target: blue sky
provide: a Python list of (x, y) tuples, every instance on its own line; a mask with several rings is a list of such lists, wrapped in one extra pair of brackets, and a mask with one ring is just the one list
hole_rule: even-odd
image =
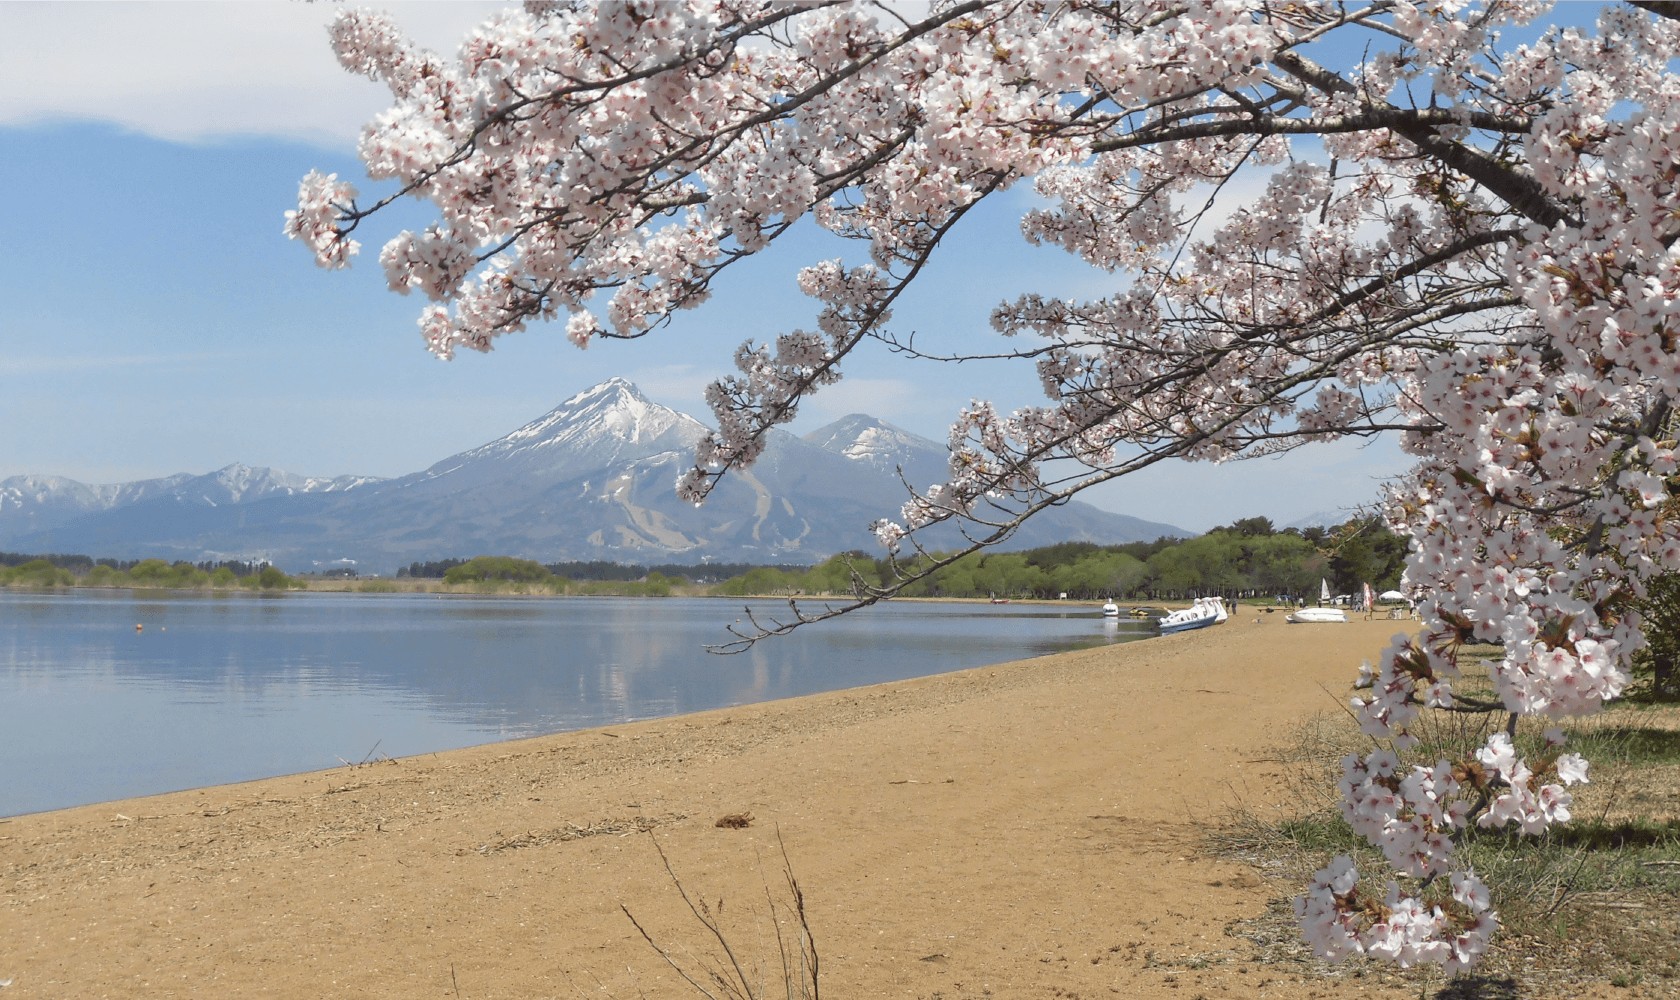
[[(0, 220), (6, 263), (0, 270), (0, 476), (52, 473), (95, 484), (209, 471), (236, 461), (310, 475), (401, 475), (500, 436), (603, 378), (623, 374), (656, 400), (706, 419), (700, 393), (742, 340), (810, 323), (814, 311), (792, 284), (798, 265), (837, 253), (814, 235), (729, 277), (713, 301), (652, 338), (576, 350), (556, 327), (503, 338), (495, 352), (442, 363), (425, 352), (414, 321), (422, 302), (388, 293), (373, 253), (395, 224), (369, 235), (364, 258), (348, 272), (323, 272), (279, 231), (301, 176), (313, 168), (361, 178), (352, 150), (359, 124), (383, 107), (380, 87), (340, 71), (324, 39), (333, 4), (0, 3), (0, 189), (10, 192)], [(1258, 514), (1282, 523), (1372, 499), (1377, 479), (1405, 466), (1395, 446), (1340, 443), (1273, 459), (1218, 466), (1173, 464), (1085, 495), (1101, 507), (1197, 530)], [(897, 329), (971, 346), (990, 333), (985, 319), (996, 301), (1022, 291), (1097, 295), (1114, 280), (1020, 241), (1007, 200), (971, 227), (897, 315)], [(1042, 401), (1030, 365), (911, 363), (875, 347), (848, 361), (846, 381), (810, 400), (792, 430), (803, 432), (859, 410), (941, 441), (954, 412), (973, 397), (992, 398), (1003, 410)], [(493, 4), (427, 3), (389, 6), (422, 42), (446, 52)], [(426, 221), (415, 205), (405, 223)]]

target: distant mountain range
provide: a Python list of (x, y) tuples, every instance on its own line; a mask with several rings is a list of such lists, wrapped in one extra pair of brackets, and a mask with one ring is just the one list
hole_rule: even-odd
[[(513, 555), (543, 561), (599, 559), (631, 563), (724, 561), (811, 562), (851, 549), (876, 550), (867, 528), (875, 518), (894, 515), (906, 498), (899, 472), (921, 487), (945, 479), (946, 448), (862, 414), (849, 416), (802, 438), (778, 430), (753, 468), (727, 474), (701, 508), (678, 500), (673, 487), (705, 429), (695, 418), (649, 401), (628, 380), (612, 379), (567, 400), (544, 416), (491, 443), (444, 459), (427, 470), (392, 479), (345, 476), (324, 480), (236, 464), (212, 473), (96, 487), (49, 475), (0, 479), (0, 549), (175, 560), (266, 559), (294, 573), (350, 564), (368, 572), (390, 572), (413, 561), (487, 554)], [(1007, 547), (1022, 548), (1073, 540), (1115, 543), (1192, 533), (1074, 502), (1043, 511), (1021, 529)]]
[(1292, 521), (1281, 528), (1303, 530), (1310, 528), (1336, 528), (1357, 517), (1368, 515), (1374, 513), (1374, 505), (1368, 505), (1364, 507), (1355, 507), (1318, 511)]

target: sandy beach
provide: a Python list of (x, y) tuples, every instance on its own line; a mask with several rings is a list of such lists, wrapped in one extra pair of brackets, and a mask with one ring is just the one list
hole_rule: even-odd
[[(1206, 852), (1204, 834), (1239, 805), (1268, 810), (1269, 749), (1295, 721), (1338, 708), (1361, 659), (1376, 654), (1400, 623), (1294, 626), (1248, 609), (1220, 628), (841, 693), (0, 820), (0, 978), (0, 999), (89, 997), (692, 997), (620, 908), (677, 956), (699, 955), (709, 943), (659, 861), (661, 849), (686, 888), (720, 914), (740, 957), (772, 983), (781, 977), (765, 887), (781, 902), (781, 842), (803, 889), (829, 996), (1287, 998), (1417, 996), (1370, 976), (1327, 978), (1304, 962), (1262, 962), (1257, 944), (1228, 930), (1294, 890)], [(752, 817), (746, 827), (717, 825), (733, 815)]]

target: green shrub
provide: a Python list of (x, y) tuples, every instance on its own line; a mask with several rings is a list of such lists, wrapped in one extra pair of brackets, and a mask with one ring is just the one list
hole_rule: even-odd
[(112, 566), (103, 564), (95, 564), (83, 578), (82, 585), (93, 587), (111, 587), (124, 585), (127, 580), (125, 575)]
[(256, 587), (265, 590), (285, 589), (302, 586), (299, 582), (290, 577), (277, 567), (268, 564), (256, 576)]
[(36, 559), (8, 569), (0, 569), (0, 583), (8, 586), (39, 587), (50, 588), (73, 585), (74, 576), (67, 570), (58, 567), (44, 559)]
[(446, 571), (444, 575), (445, 584), (460, 584), (491, 581), (538, 583), (546, 582), (552, 575), (544, 566), (533, 561), (504, 556), (479, 556)]

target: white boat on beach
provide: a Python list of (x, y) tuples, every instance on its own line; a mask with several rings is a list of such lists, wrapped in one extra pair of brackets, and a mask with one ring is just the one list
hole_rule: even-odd
[(1290, 623), (1344, 623), (1348, 621), (1346, 613), (1343, 609), (1334, 607), (1313, 607), (1299, 609), (1287, 616), (1286, 621)]
[(1188, 608), (1175, 611), (1157, 620), (1158, 626), (1163, 635), (1206, 627), (1225, 621), (1229, 616), (1220, 597), (1199, 598)]

